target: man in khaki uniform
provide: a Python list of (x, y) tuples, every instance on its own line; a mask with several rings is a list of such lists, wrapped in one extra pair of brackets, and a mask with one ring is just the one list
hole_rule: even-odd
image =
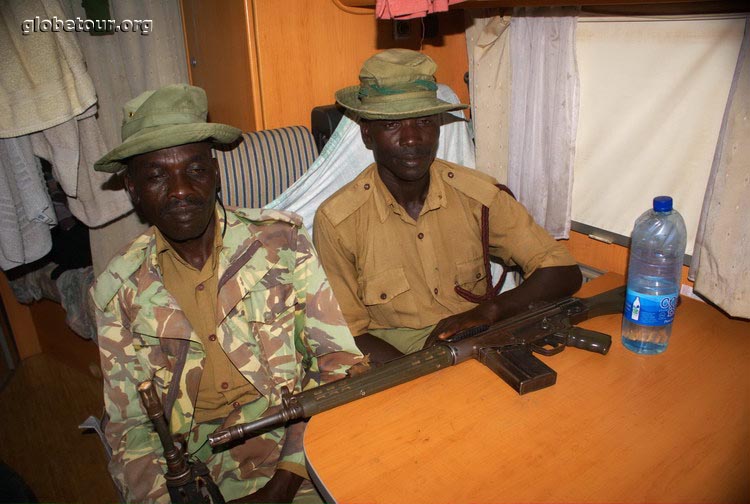
[[(465, 108), (436, 99), (435, 64), (429, 57), (407, 49), (392, 49), (368, 58), (360, 72), (360, 85), (341, 90), (336, 94), (337, 102), (359, 116), (363, 141), (374, 154), (375, 162), (321, 205), (314, 220), (314, 242), (343, 312), (359, 348), (377, 362), (422, 349), (429, 337), (446, 339), (463, 329), (493, 323), (527, 309), (531, 302), (556, 299), (574, 293), (581, 285), (581, 274), (573, 257), (542, 228), (514, 198), (497, 188), (495, 180), (485, 174), (435, 158), (443, 112)], [(487, 286), (486, 252), (522, 269), (524, 280), (519, 287), (498, 295)], [(483, 212), (488, 216), (488, 225), (483, 227)], [(483, 228), (486, 233), (486, 251), (483, 242)]]
[(123, 142), (95, 164), (97, 171), (124, 172), (126, 187), (138, 212), (153, 226), (113, 259), (91, 289), (96, 309), (104, 384), (104, 400), (109, 420), (104, 433), (113, 451), (109, 469), (127, 502), (171, 502), (165, 481), (166, 463), (161, 445), (137, 393), (138, 384), (151, 379), (164, 407), (171, 434), (181, 436), (192, 461), (204, 463), (227, 502), (321, 502), (307, 476), (302, 445), (303, 421), (273, 429), (222, 450), (212, 451), (206, 437), (217, 429), (255, 420), (281, 404), (284, 387), (294, 393), (344, 377), (349, 368), (362, 360), (299, 217), (291, 213), (248, 209), (225, 209), (216, 203), (219, 181), (218, 164), (211, 154), (211, 143), (231, 143), (241, 132), (230, 126), (206, 122), (207, 102), (203, 89), (185, 85), (174, 85), (141, 94), (124, 106)]

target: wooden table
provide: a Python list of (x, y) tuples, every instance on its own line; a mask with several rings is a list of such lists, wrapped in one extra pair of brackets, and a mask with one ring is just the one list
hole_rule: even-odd
[[(621, 315), (610, 315), (584, 322), (581, 326), (613, 335), (613, 345), (607, 356), (571, 349), (543, 360), (558, 373), (557, 385), (521, 397), (491, 371), (472, 360), (315, 416), (308, 424), (304, 443), (311, 474), (328, 497), (342, 503), (421, 503), (438, 504), (518, 502), (748, 502), (750, 498), (750, 322), (731, 320), (709, 305), (684, 297), (675, 319), (671, 341), (665, 354), (644, 357), (625, 350), (620, 341)], [(583, 298), (622, 284), (623, 276), (607, 274), (585, 285), (579, 294)]]

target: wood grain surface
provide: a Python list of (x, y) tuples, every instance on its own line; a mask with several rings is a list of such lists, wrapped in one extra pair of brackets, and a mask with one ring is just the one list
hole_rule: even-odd
[[(672, 339), (665, 354), (644, 357), (627, 351), (620, 342), (621, 315), (608, 315), (584, 322), (581, 326), (613, 335), (612, 350), (605, 356), (572, 349), (542, 360), (559, 373), (556, 386), (521, 396), (480, 363), (469, 361), (319, 415), (309, 421), (304, 444), (311, 470), (338, 503), (366, 503), (634, 502), (747, 502), (750, 497), (750, 380), (747, 375), (750, 352), (750, 323), (729, 319), (708, 305), (685, 298), (676, 315)], [(585, 297), (625, 282), (621, 275), (607, 274), (585, 285), (580, 295)]]

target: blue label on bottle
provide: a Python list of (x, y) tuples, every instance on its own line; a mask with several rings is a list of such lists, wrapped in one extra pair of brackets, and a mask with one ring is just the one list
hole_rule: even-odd
[(625, 303), (624, 316), (630, 321), (637, 324), (647, 326), (662, 326), (667, 325), (673, 322), (678, 297), (677, 293), (669, 295), (651, 295), (639, 293), (627, 288)]

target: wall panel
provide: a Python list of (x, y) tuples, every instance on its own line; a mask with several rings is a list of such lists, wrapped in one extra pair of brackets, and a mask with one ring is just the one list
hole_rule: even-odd
[(228, 0), (220, 2), (221, 8), (217, 8), (218, 2), (207, 2), (199, 0), (182, 0), (181, 4), (190, 79), (191, 84), (202, 87), (208, 95), (210, 121), (224, 123), (249, 131), (260, 129), (261, 114), (256, 89), (254, 66), (254, 38), (248, 27), (248, 16), (244, 0)]
[(439, 66), (437, 78), (452, 87), (462, 99), (468, 102), (468, 91), (462, 77), (468, 68), (464, 30), (464, 17), (461, 11), (438, 15), (439, 36), (421, 41), (422, 22), (418, 20), (410, 21), (411, 35), (408, 39), (393, 40), (393, 22), (376, 20), (372, 14), (355, 14), (343, 11), (330, 0), (291, 0), (281, 5), (275, 0), (246, 0), (251, 3), (258, 61), (259, 91), (262, 103), (262, 122), (265, 129), (297, 124), (308, 125), (312, 107), (334, 103), (334, 91), (356, 83), (360, 67), (364, 60), (379, 51), (394, 47), (403, 47), (419, 50), (422, 42), (422, 50), (436, 60)]

